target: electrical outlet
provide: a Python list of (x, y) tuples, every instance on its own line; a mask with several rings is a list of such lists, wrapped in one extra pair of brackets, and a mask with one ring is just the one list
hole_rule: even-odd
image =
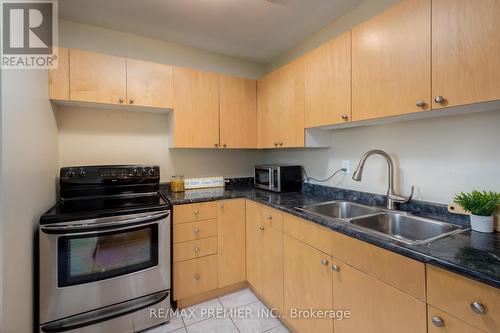
[(342, 163), (342, 168), (346, 169), (345, 174), (349, 174), (350, 172), (350, 161), (348, 160), (343, 160)]

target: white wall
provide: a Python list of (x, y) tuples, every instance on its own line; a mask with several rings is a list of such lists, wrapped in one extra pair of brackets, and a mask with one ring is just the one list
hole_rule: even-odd
[(58, 163), (57, 126), (55, 116), (47, 98), (48, 88), (47, 71), (39, 70), (5, 70), (2, 75), (1, 95), (2, 99), (2, 165), (1, 184), (3, 196), (2, 201), (3, 246), (2, 250), (3, 260), (3, 326), (0, 330), (7, 333), (14, 332), (32, 332), (33, 322), (33, 277), (34, 239), (39, 217), (56, 202), (56, 178)]
[(415, 199), (447, 204), (451, 203), (454, 193), (479, 189), (500, 191), (500, 115), (500, 111), (495, 111), (456, 116), (452, 116), (375, 126), (335, 130), (331, 132), (331, 149), (307, 149), (266, 152), (266, 162), (276, 162), (297, 163), (305, 166), (309, 176), (324, 179), (334, 171), (341, 168), (343, 160), (350, 160), (350, 175), (339, 175), (323, 185), (334, 186), (363, 191), (385, 194), (387, 189), (387, 165), (384, 159), (378, 156), (373, 156), (366, 162), (362, 182), (351, 181), (352, 174), (361, 156), (368, 150), (378, 148), (386, 151), (394, 157), (399, 171), (400, 188), (403, 193), (408, 195), (412, 184), (416, 189)]
[(263, 154), (255, 150), (195, 149), (169, 149), (169, 126), (167, 114), (129, 111), (75, 108), (65, 107), (59, 109), (58, 115), (59, 131), (60, 165), (64, 166), (98, 164), (115, 164), (146, 163), (159, 164), (162, 182), (169, 181), (173, 174), (182, 174), (186, 177), (207, 176), (215, 176), (236, 177), (253, 175), (253, 165), (260, 161)]

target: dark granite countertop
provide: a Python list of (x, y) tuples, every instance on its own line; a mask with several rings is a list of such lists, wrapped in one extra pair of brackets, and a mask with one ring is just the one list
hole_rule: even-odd
[[(233, 185), (225, 188), (213, 189), (193, 190), (180, 193), (163, 192), (173, 205), (236, 198), (246, 198), (321, 225), (333, 230), (422, 262), (434, 265), (495, 287), (500, 289), (500, 233), (486, 234), (471, 231), (467, 231), (454, 235), (442, 238), (426, 244), (418, 245), (409, 245), (369, 234), (353, 227), (348, 223), (318, 216), (296, 209), (296, 207), (311, 204), (332, 200), (346, 200), (368, 204), (383, 205), (380, 201), (384, 197), (367, 193), (346, 190), (314, 185), (306, 185), (302, 192), (288, 193), (275, 193), (254, 189), (249, 183), (241, 185)], [(415, 201), (410, 204), (400, 206), (401, 210), (408, 211), (416, 215), (434, 218), (447, 222), (464, 225), (468, 223), (463, 216), (447, 213), (446, 206)]]

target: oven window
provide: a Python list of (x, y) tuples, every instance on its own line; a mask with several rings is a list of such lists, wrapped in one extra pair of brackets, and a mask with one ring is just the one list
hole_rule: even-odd
[(270, 185), (269, 169), (256, 169), (255, 172), (255, 178), (256, 183), (261, 185), (268, 186)]
[(130, 229), (87, 235), (63, 236), (58, 238), (58, 286), (62, 287), (97, 281), (135, 272), (156, 266), (158, 262), (158, 224), (152, 224), (147, 226)]

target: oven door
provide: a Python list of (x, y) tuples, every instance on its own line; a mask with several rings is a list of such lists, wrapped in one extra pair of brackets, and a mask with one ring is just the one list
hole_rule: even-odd
[(161, 211), (88, 220), (44, 225), (40, 227), (40, 322), (44, 323), (115, 304), (170, 289), (170, 216), (168, 211)]
[(255, 167), (254, 177), (255, 187), (268, 190), (272, 190), (273, 188), (274, 181), (272, 168), (268, 167)]

